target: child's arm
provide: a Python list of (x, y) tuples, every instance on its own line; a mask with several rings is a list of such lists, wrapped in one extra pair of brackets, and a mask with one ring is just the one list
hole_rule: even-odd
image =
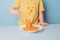
[(9, 10), (9, 12), (15, 15), (18, 15), (19, 17), (19, 11), (17, 10), (20, 6), (20, 0), (14, 0), (14, 1)]
[(48, 24), (44, 22), (44, 18), (43, 14), (44, 8), (42, 0), (40, 0), (39, 5), (39, 16), (40, 24), (43, 26), (47, 26)]
[(49, 24), (44, 22), (43, 12), (41, 12), (43, 11), (39, 12), (39, 15), (40, 25), (45, 26), (47, 26)]
[(44, 18), (43, 16), (43, 12), (39, 12), (39, 17), (40, 23), (43, 23), (44, 21), (43, 17)]

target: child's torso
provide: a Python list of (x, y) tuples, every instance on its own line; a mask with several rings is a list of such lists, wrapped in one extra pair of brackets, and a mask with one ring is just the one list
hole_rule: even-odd
[(18, 18), (22, 19), (19, 21), (22, 25), (25, 19), (28, 19), (33, 23), (37, 22), (36, 23), (38, 22), (38, 12), (39, 0), (20, 0), (20, 12), (21, 16)]

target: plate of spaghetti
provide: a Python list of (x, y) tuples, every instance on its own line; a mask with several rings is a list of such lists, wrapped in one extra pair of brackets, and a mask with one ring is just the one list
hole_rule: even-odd
[(33, 24), (29, 21), (27, 19), (26, 24), (27, 25), (22, 25), (21, 24), (20, 29), (25, 32), (32, 33), (37, 32), (42, 30), (42, 26)]

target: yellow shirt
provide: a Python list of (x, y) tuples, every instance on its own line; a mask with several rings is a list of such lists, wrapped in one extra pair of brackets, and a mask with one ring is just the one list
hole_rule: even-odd
[(37, 14), (41, 11), (44, 11), (44, 9), (43, 5), (42, 0), (14, 0), (14, 2), (12, 6), (12, 7), (17, 9), (20, 8), (20, 15), (19, 19), (18, 24), (19, 25), (25, 24), (25, 20), (28, 19), (33, 23), (31, 24), (38, 24), (39, 16), (38, 18), (39, 15)]

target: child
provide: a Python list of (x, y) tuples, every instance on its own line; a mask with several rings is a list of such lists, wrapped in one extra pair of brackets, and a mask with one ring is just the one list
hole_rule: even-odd
[[(47, 26), (48, 24), (49, 23), (45, 23), (43, 17), (43, 13), (44, 9), (43, 5), (42, 0), (14, 0), (14, 2), (9, 10), (12, 14), (17, 15), (19, 18), (18, 25), (20, 25), (25, 24), (25, 20), (28, 19), (33, 23), (31, 24), (38, 24), (39, 23), (43, 26)], [(20, 11), (18, 11), (18, 8), (20, 8)]]

